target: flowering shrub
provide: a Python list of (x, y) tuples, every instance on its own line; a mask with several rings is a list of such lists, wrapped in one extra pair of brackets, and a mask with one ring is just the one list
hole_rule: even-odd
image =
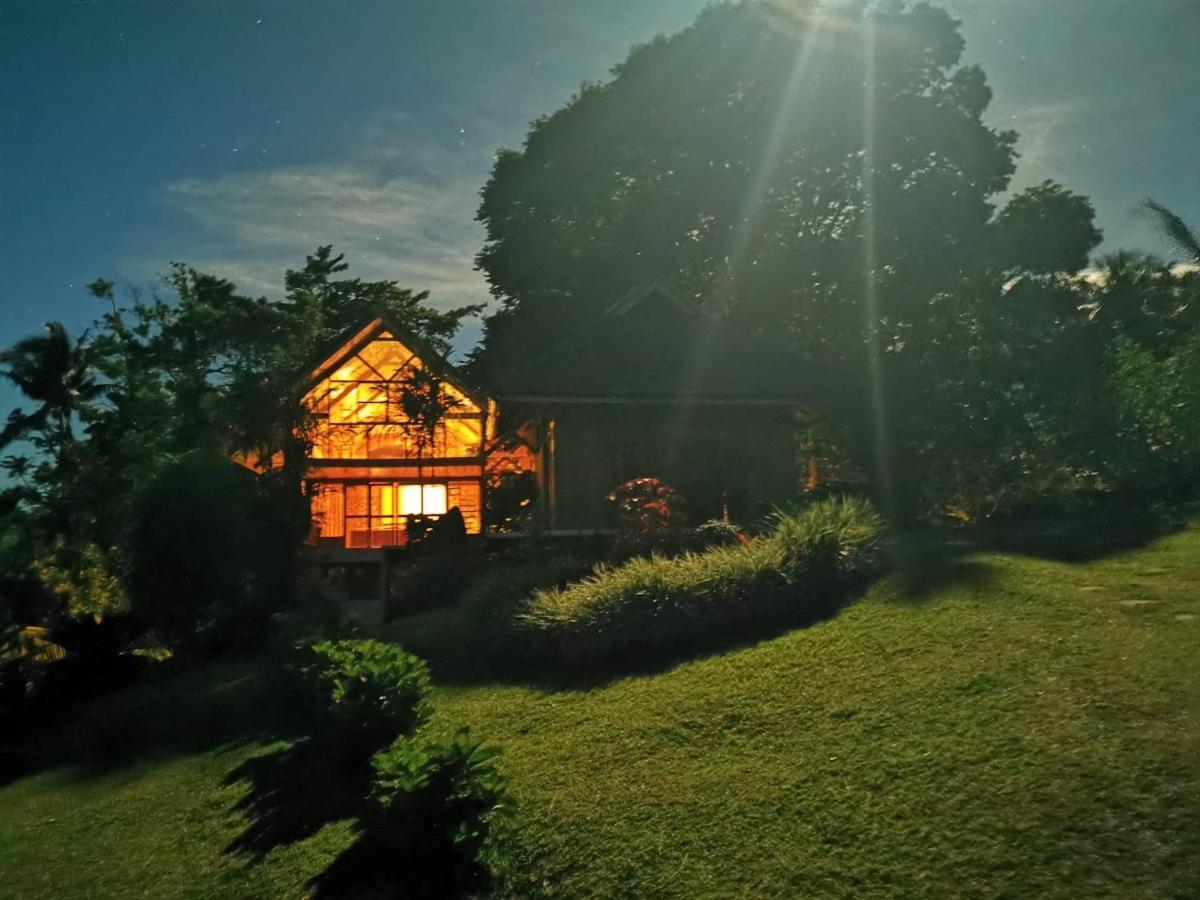
[(684, 499), (676, 490), (655, 477), (640, 477), (625, 482), (613, 490), (607, 497), (608, 501), (616, 504), (619, 516), (620, 532), (619, 545), (624, 549), (634, 551), (653, 548), (662, 544), (684, 526), (686, 520), (682, 510)]

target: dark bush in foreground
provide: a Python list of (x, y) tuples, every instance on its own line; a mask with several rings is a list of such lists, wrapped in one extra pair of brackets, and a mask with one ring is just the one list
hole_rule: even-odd
[(308, 518), (303, 498), (266, 478), (258, 478), (214, 451), (196, 450), (167, 465), (137, 491), (130, 524), (127, 587), (133, 616), (144, 628), (159, 634), (173, 649), (212, 653), (257, 649), (266, 638), (271, 614), (292, 603), (292, 577), (295, 573), (295, 550)]
[(533, 596), (517, 620), (535, 646), (571, 662), (590, 662), (636, 650), (672, 650), (732, 629), (821, 612), (868, 579), (879, 567), (881, 519), (866, 501), (839, 498), (820, 501), (796, 512), (777, 512), (772, 533), (740, 545), (722, 546), (669, 559), (657, 556), (634, 559), (616, 568), (599, 568), (592, 576), (560, 590), (540, 591)]
[(492, 764), (498, 751), (471, 740), (465, 728), (451, 739), (432, 734), (426, 728), (431, 712), (429, 672), (424, 662), (396, 645), (372, 640), (341, 640), (316, 643), (305, 649), (306, 664), (288, 673), (308, 724), (301, 741), (245, 763), (231, 777), (250, 782), (250, 790), (238, 807), (252, 820), (249, 828), (230, 847), (261, 855), (277, 847), (310, 837), (332, 821), (356, 818), (359, 839), (312, 882), (318, 897), (452, 897), (474, 895), (490, 886), (501, 857), (491, 829), (493, 820), (512, 811), (506, 780)]
[(412, 740), (402, 740), (373, 757), (374, 780), (369, 803), (360, 820), (360, 841), (318, 880), (325, 893), (376, 896), (455, 897), (476, 895), (491, 884), (499, 854), (493, 826), (497, 819), (511, 815), (515, 805), (507, 791), (508, 783), (492, 762), (500, 752), (472, 739), (465, 728), (450, 740), (421, 735)]
[(316, 706), (317, 735), (323, 743), (329, 743), (352, 768), (364, 764), (371, 754), (389, 745), (399, 737), (411, 735), (426, 722), (431, 712), (429, 672), (425, 662), (396, 645), (370, 640), (339, 640), (316, 643), (309, 648), (310, 657), (303, 670)]

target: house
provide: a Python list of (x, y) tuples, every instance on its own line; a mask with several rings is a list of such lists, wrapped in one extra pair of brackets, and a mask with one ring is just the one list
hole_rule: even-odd
[(771, 359), (778, 359), (758, 336), (743, 333), (728, 316), (708, 314), (667, 287), (651, 281), (591, 316), (585, 316), (547, 352), (493, 378), (501, 427), (523, 427), (530, 447), (537, 451), (545, 527), (556, 533), (584, 533), (615, 528), (615, 509), (606, 499), (616, 485), (641, 476), (656, 476), (684, 495), (688, 518), (694, 522), (728, 515), (746, 522), (797, 494), (807, 473), (800, 472), (801, 441), (819, 415), (811, 402), (794, 386), (795, 373)]
[[(405, 545), (413, 521), (436, 520), (455, 509), (461, 514), (467, 534), (482, 534), (484, 523), (484, 495), (488, 445), (495, 428), (495, 404), (465, 385), (451, 366), (423, 342), (381, 316), (373, 319), (339, 345), (311, 373), (303, 399), (312, 416), (311, 451), (306, 463), (306, 479), (311, 492), (316, 544), (327, 549), (366, 550)], [(512, 463), (532, 468), (532, 455), (510, 454)]]
[[(798, 436), (816, 418), (811, 406), (769, 367), (752, 364), (755, 349), (664, 289), (651, 288), (630, 295), (558, 342), (552, 350), (497, 378), (492, 397), (473, 389), (440, 355), (381, 315), (347, 338), (312, 371), (304, 397), (314, 421), (307, 477), (312, 493), (316, 545), (337, 554), (405, 545), (413, 522), (435, 521), (457, 509), (470, 536), (488, 531), (488, 500), (514, 475), (533, 485), (537, 499), (528, 523), (557, 534), (595, 533), (616, 527), (615, 512), (605, 498), (623, 480), (649, 475), (661, 478), (684, 494), (692, 521), (729, 514), (744, 520), (795, 494), (799, 487)], [(654, 353), (645, 352), (646, 334), (654, 335)]]

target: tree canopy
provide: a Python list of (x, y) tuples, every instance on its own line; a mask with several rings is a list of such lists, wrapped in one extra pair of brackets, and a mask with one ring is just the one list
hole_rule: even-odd
[(487, 323), (486, 340), (475, 361), (484, 378), (502, 378), (505, 367), (529, 349), (537, 351), (647, 280), (665, 283), (698, 305), (758, 330), (789, 329), (812, 357), (861, 363), (860, 335), (868, 284), (880, 304), (879, 319), (899, 321), (920, 314), (911, 307), (990, 257), (992, 206), (1014, 171), (1014, 133), (994, 130), (982, 118), (992, 95), (980, 68), (962, 63), (964, 46), (955, 20), (927, 4), (819, 9), (815, 3), (750, 2), (709, 8), (688, 29), (636, 48), (606, 82), (586, 85), (564, 108), (533, 123), (522, 149), (499, 154), (478, 211), (488, 239), (477, 259), (502, 307)]
[[(1101, 239), (1090, 200), (1050, 180), (1005, 198), (1016, 166), (1016, 135), (985, 120), (992, 94), (982, 69), (967, 62), (958, 22), (927, 3), (745, 2), (712, 6), (684, 31), (636, 47), (605, 82), (586, 84), (564, 107), (534, 122), (520, 148), (499, 153), (477, 214), (487, 233), (478, 261), (499, 304), (472, 359), (472, 373), (494, 390), (608, 382), (611, 394), (676, 368), (660, 360), (688, 356), (709, 372), (687, 372), (688, 383), (737, 388), (768, 381), (783, 395), (806, 395), (826, 410), (826, 427), (844, 452), (879, 485), (902, 481), (911, 504), (928, 510), (952, 502), (986, 511), (1063, 483), (1113, 486), (1136, 468), (1127, 443), (1114, 450), (1118, 399), (1113, 379), (1150, 370), (1115, 361), (1120, 340), (1137, 353), (1168, 354), (1195, 338), (1187, 301), (1196, 284), (1148, 259), (1128, 266), (1111, 259), (1099, 279), (1080, 275)], [(657, 291), (679, 300), (694, 313), (669, 327), (637, 327), (626, 300)], [(1182, 247), (1193, 235), (1174, 218), (1148, 206)]]
[[(21, 437), (32, 440), (35, 456), (8, 456), (3, 466), (13, 480), (0, 497), (0, 531), (20, 531), (44, 583), (64, 599), (60, 611), (87, 609), (89, 593), (110, 612), (114, 584), (124, 587), (144, 622), (172, 621), (179, 632), (198, 609), (182, 601), (176, 617), (156, 615), (154, 607), (171, 594), (196, 598), (204, 593), (179, 572), (206, 573), (224, 579), (205, 601), (206, 617), (215, 622), (214, 606), (263, 611), (290, 591), (298, 545), (309, 527), (309, 508), (302, 488), (309, 421), (297, 384), (333, 345), (375, 315), (386, 314), (430, 346), (445, 351), (464, 316), (479, 311), (477, 306), (442, 311), (428, 305), (428, 293), (409, 290), (392, 281), (367, 281), (345, 275), (345, 261), (327, 245), (306, 258), (304, 267), (285, 273), (286, 295), (276, 300), (246, 296), (232, 282), (177, 263), (149, 296), (136, 291), (119, 298), (112, 282), (97, 279), (90, 292), (108, 307), (91, 329), (74, 341), (59, 322), (0, 355), (0, 375), (13, 382), (35, 406), (13, 411), (0, 438), (0, 448)], [(259, 479), (236, 473), (230, 456), (238, 456), (263, 470)], [(207, 514), (211, 528), (196, 525)]]

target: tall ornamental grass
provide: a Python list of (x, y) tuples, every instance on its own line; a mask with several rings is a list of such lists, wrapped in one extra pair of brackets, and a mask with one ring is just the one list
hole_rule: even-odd
[(818, 617), (871, 577), (879, 569), (881, 520), (869, 503), (858, 499), (829, 498), (798, 509), (775, 512), (772, 531), (745, 544), (717, 547), (672, 558), (656, 556), (636, 558), (616, 567), (598, 567), (593, 575), (561, 589), (534, 592), (517, 620), (534, 652), (546, 652), (568, 663), (585, 664), (612, 657), (659, 652), (670, 653), (696, 643), (706, 643), (731, 631), (749, 629), (776, 622)]

